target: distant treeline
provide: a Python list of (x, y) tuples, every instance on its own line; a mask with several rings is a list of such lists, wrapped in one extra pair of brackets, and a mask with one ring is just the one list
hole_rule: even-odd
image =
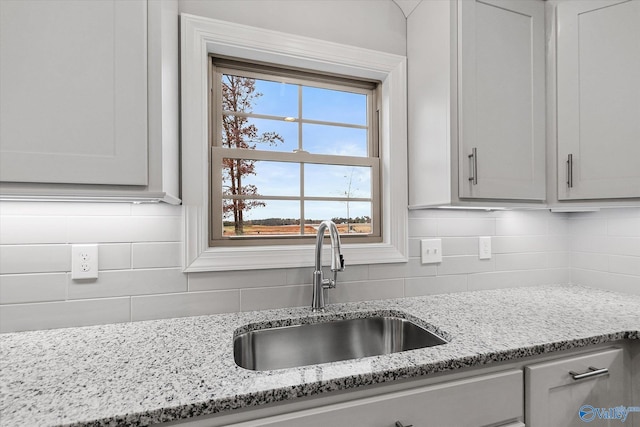
[[(245, 220), (243, 224), (247, 225), (277, 226), (288, 225), (300, 225), (300, 220), (292, 218), (266, 218), (268, 219), (254, 220)], [(350, 219), (337, 217), (330, 219), (337, 224), (347, 224), (370, 223), (372, 218), (365, 216), (361, 217), (351, 218)], [(323, 220), (306, 219), (305, 224), (318, 224)], [(235, 222), (231, 221), (223, 221), (224, 226), (233, 226)]]

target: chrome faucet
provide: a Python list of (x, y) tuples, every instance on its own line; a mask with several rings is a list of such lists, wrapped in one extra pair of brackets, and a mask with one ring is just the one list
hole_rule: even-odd
[[(321, 221), (317, 231), (315, 251), (315, 270), (313, 274), (312, 307), (312, 312), (323, 312), (325, 305), (323, 289), (336, 288), (337, 273), (344, 270), (344, 259), (341, 253), (340, 246), (340, 237), (335, 223), (329, 220)], [(323, 275), (321, 257), (322, 259), (322, 250), (324, 237), (324, 233), (327, 228), (329, 229), (332, 256), (331, 261), (331, 267), (332, 277), (329, 279), (324, 279)]]

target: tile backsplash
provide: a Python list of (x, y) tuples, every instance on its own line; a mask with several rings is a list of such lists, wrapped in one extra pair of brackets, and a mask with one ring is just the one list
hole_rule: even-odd
[[(305, 305), (311, 302), (311, 259), (309, 268), (236, 271), (186, 274), (181, 271), (182, 245), (182, 208), (168, 205), (146, 205), (95, 203), (1, 202), (0, 210), (0, 332), (41, 329)], [(640, 294), (640, 208), (574, 214), (552, 213), (546, 210), (528, 211), (492, 211), (426, 210), (409, 212), (409, 262), (400, 264), (350, 265), (339, 277), (338, 287), (329, 292), (329, 302), (343, 302), (495, 288), (561, 283), (574, 283)], [(99, 246), (99, 279), (92, 281), (71, 281), (71, 244), (96, 242)], [(443, 263), (422, 265), (420, 261), (420, 241), (424, 238), (442, 238)], [(492, 255), (490, 260), (478, 260), (478, 236), (492, 236)]]

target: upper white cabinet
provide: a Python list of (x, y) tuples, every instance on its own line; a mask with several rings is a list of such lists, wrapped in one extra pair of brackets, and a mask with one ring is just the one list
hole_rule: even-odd
[(454, 2), (438, 0), (422, 1), (408, 18), (408, 68), (410, 205), (414, 207), (441, 205), (465, 205), (484, 204), (488, 201), (545, 201), (545, 45), (544, 2), (538, 0), (514, 1), (492, 0), (469, 0)]
[(565, 0), (557, 4), (557, 188), (559, 200), (632, 198), (640, 195), (640, 0), (623, 1), (613, 0), (573, 1)]
[(175, 198), (178, 194), (178, 148), (177, 3), (140, 0), (45, 1), (33, 0), (1, 0), (0, 5), (0, 92), (0, 177), (2, 195), (12, 197), (92, 198)]

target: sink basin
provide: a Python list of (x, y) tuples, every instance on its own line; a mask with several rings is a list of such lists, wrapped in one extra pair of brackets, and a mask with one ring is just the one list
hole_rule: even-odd
[(377, 316), (373, 317), (350, 319), (272, 328), (243, 332), (234, 338), (234, 356), (236, 364), (244, 368), (257, 371), (288, 368), (380, 355), (433, 346), (447, 343), (444, 339), (406, 319), (390, 316)]

